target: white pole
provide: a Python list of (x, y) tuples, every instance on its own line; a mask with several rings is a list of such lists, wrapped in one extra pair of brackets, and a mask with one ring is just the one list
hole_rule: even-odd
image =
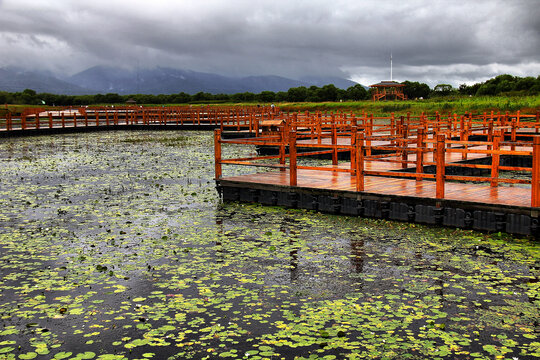
[(390, 76), (391, 74), (390, 78), (391, 82), (393, 80), (392, 67), (392, 54), (391, 52), (390, 61), (391, 68), (390, 71)]

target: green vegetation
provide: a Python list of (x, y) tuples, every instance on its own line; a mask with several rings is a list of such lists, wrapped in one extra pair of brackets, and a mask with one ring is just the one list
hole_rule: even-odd
[(503, 112), (508, 111), (513, 112), (520, 110), (525, 113), (533, 114), (540, 110), (540, 95), (533, 96), (517, 96), (513, 97), (501, 96), (481, 96), (476, 97), (458, 96), (437, 97), (424, 100), (390, 101), (377, 102), (369, 101), (352, 102), (294, 103), (283, 103), (279, 105), (282, 110), (299, 111), (309, 110), (310, 111), (351, 111), (357, 113), (365, 111), (369, 114), (388, 115), (393, 112), (397, 114), (404, 114), (408, 112), (415, 115), (421, 114), (423, 112), (432, 114), (437, 111), (441, 113), (455, 113), (462, 114), (466, 112), (480, 113), (493, 111), (497, 112), (499, 111)]
[[(0, 290), (0, 359), (8, 359), (338, 359), (530, 359), (540, 357), (539, 313), (540, 305), (540, 243), (499, 233), (489, 235), (468, 231), (236, 203), (220, 203), (213, 179), (212, 133), (195, 132), (119, 131), (4, 139), (0, 144)], [(223, 146), (224, 156), (248, 157), (255, 149)], [(227, 167), (224, 175), (235, 175), (246, 169)]]
[[(0, 104), (50, 105), (69, 106), (75, 106), (105, 104), (124, 104), (129, 100), (133, 100), (138, 104), (188, 104), (252, 103), (313, 102), (359, 101), (371, 99), (371, 90), (367, 90), (361, 85), (354, 85), (345, 90), (337, 88), (331, 84), (320, 87), (314, 86), (307, 87), (303, 86), (279, 92), (266, 91), (256, 94), (248, 92), (233, 94), (213, 94), (202, 92), (191, 95), (186, 93), (151, 95), (146, 94), (120, 95), (114, 93), (104, 94), (71, 96), (42, 93), (37, 94), (34, 90), (29, 89), (15, 93), (0, 92)], [(502, 96), (515, 97), (532, 96), (540, 94), (540, 76), (536, 78), (532, 77), (521, 78), (510, 75), (500, 75), (485, 82), (472, 85), (462, 84), (457, 90), (446, 84), (437, 84), (432, 91), (427, 84), (417, 82), (405, 81), (404, 93), (409, 99), (446, 98), (450, 99), (469, 96)]]

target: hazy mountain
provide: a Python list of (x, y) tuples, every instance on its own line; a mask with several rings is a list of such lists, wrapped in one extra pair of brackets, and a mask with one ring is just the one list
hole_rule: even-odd
[(4, 68), (0, 68), (0, 91), (15, 92), (21, 92), (27, 89), (32, 89), (39, 93), (70, 94), (68, 95), (83, 94), (90, 94), (95, 92), (77, 85), (61, 80), (49, 73), (45, 72), (40, 72), (28, 71), (13, 67), (8, 67)]
[(140, 94), (170, 94), (182, 92), (193, 94), (200, 92), (206, 92), (214, 94), (222, 93), (229, 94), (245, 92), (259, 93), (263, 91), (286, 91), (292, 87), (304, 86), (308, 87), (312, 85), (321, 86), (332, 83), (338, 87), (345, 89), (357, 83), (341, 78), (318, 78), (314, 77), (297, 80), (272, 75), (262, 76), (252, 76), (240, 78), (222, 76), (222, 75), (184, 70), (158, 67), (153, 69), (132, 70), (101, 66), (95, 66), (69, 77), (65, 77), (61, 80), (50, 74), (9, 69), (9, 68), (0, 69), (0, 90), (9, 91), (21, 91), (27, 88), (40, 92), (47, 92), (61, 94), (93, 94), (97, 93)]
[(338, 77), (318, 77), (313, 76), (309, 77), (304, 77), (299, 80), (316, 86), (321, 87), (328, 84), (334, 84), (337, 88), (346, 89), (357, 84), (356, 82), (346, 79)]
[(248, 92), (259, 93), (263, 91), (286, 91), (292, 87), (318, 85), (333, 83), (338, 87), (346, 88), (357, 83), (345, 79), (337, 78), (312, 78), (304, 80), (297, 80), (276, 76), (252, 76), (240, 78), (227, 77), (221, 75), (185, 70), (158, 67), (153, 69), (131, 70), (97, 66), (72, 76), (69, 81), (89, 89), (94, 89), (102, 93), (134, 94), (138, 93), (155, 94), (167, 94), (183, 92), (193, 94), (201, 91), (215, 94), (220, 93), (233, 94), (231, 93)]

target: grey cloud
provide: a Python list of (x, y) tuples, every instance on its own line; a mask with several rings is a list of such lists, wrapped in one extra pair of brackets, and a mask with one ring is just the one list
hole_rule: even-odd
[[(526, 68), (523, 64), (540, 62), (540, 17), (534, 0), (500, 1), (375, 1), (267, 1), (160, 1), (150, 4), (145, 1), (82, 1), (51, 0), (45, 3), (34, 0), (0, 0), (4, 18), (0, 25), (0, 51), (6, 55), (0, 62), (0, 66), (23, 63), (29, 66), (78, 71), (90, 66), (101, 64), (124, 66), (166, 66), (235, 75), (270, 74), (298, 77), (309, 75), (337, 75), (363, 78), (387, 73), (389, 53), (393, 53), (396, 69), (406, 76), (420, 76), (422, 66), (440, 73), (429, 74), (431, 78), (443, 77), (461, 81), (464, 77), (477, 78), (490, 75), (485, 70), (491, 63), (515, 66), (517, 72)], [(473, 65), (469, 75), (459, 69), (459, 64)], [(454, 75), (443, 72), (445, 67), (454, 69)], [(58, 51), (65, 51), (66, 57), (59, 56)]]

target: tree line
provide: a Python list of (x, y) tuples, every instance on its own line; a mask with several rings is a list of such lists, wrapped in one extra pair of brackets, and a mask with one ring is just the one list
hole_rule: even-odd
[[(248, 92), (229, 94), (212, 94), (205, 92), (200, 92), (192, 95), (182, 92), (175, 94), (162, 94), (158, 95), (144, 94), (120, 95), (115, 93), (88, 95), (62, 95), (46, 93), (38, 93), (30, 88), (20, 92), (0, 92), (0, 104), (54, 105), (63, 106), (76, 106), (102, 104), (124, 104), (129, 101), (141, 104), (177, 104), (198, 103), (253, 102), (269, 103), (278, 102), (314, 102), (337, 101), (357, 101), (371, 99), (371, 90), (358, 84), (345, 89), (340, 89), (330, 83), (321, 87), (316, 86), (291, 88), (287, 91), (263, 91), (259, 94)], [(427, 84), (418, 82), (404, 81), (404, 93), (410, 99), (424, 99), (436, 97), (459, 95), (470, 96), (483, 96), (506, 95), (512, 96), (540, 94), (540, 77), (519, 77), (505, 74), (495, 77), (484, 82), (471, 85), (462, 84), (457, 89), (448, 84), (438, 84), (432, 90)]]

